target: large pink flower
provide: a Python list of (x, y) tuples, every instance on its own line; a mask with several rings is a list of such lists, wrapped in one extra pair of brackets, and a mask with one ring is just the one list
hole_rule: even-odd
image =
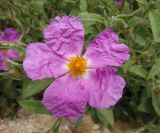
[(44, 79), (42, 78), (52, 77), (56, 78), (54, 82), (47, 88), (43, 96), (42, 102), (46, 108), (58, 118), (64, 117), (73, 120), (81, 117), (85, 110), (86, 105), (88, 104), (93, 107), (99, 109), (108, 108), (116, 104), (117, 101), (121, 98), (125, 84), (124, 79), (120, 76), (116, 75), (117, 69), (110, 66), (121, 66), (125, 61), (129, 59), (129, 51), (128, 47), (124, 44), (119, 44), (118, 35), (110, 29), (105, 30), (101, 33), (91, 42), (84, 55), (81, 54), (84, 42), (84, 29), (82, 24), (78, 18), (71, 16), (65, 16), (61, 18), (59, 16), (52, 20), (50, 24), (46, 28), (44, 32), (45, 43), (32, 43), (28, 46), (25, 59), (24, 58), (23, 66), (28, 76), (33, 80)]

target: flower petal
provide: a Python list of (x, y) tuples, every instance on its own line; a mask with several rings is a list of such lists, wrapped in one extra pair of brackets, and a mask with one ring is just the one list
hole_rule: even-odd
[(117, 34), (112, 31), (111, 29), (107, 29), (98, 35), (91, 43), (86, 51), (85, 55), (84, 55), (90, 62), (90, 67), (100, 67), (108, 65), (113, 66), (118, 66), (122, 65), (125, 61), (129, 59), (130, 55), (129, 54), (129, 49), (127, 45), (123, 44), (118, 44), (118, 38)]
[(125, 82), (123, 78), (117, 75), (116, 76), (116, 71), (118, 71), (114, 68), (108, 67), (104, 67), (102, 68), (96, 69), (92, 69), (91, 68), (89, 77), (85, 82), (85, 88), (88, 88), (89, 92), (89, 105), (96, 108), (100, 109), (104, 108), (108, 108), (111, 106), (115, 105), (120, 98), (121, 98), (123, 91), (124, 85), (125, 87)]
[(44, 32), (44, 36), (46, 40), (46, 44), (48, 44), (52, 49), (60, 54), (62, 54), (66, 57), (70, 56), (71, 55), (80, 54), (82, 50), (84, 41), (84, 29), (82, 24), (78, 18), (71, 16), (65, 16), (61, 18), (59, 17), (57, 17), (51, 21), (51, 22), (46, 28)]
[(13, 43), (19, 40), (20, 38), (20, 34), (15, 30), (17, 29), (11, 28), (7, 28), (2, 32), (0, 34), (0, 41), (9, 42)]
[(1, 49), (0, 52), (0, 60), (9, 59), (9, 58), (8, 54), (4, 53)]
[(8, 55), (10, 59), (15, 59), (19, 57), (19, 53), (13, 49), (9, 49), (7, 53), (7, 55)]
[(46, 44), (40, 43), (32, 43), (28, 46), (27, 51), (23, 64), (24, 69), (29, 77), (33, 80), (41, 79), (49, 77), (56, 77), (61, 75), (65, 73), (66, 71), (63, 65), (64, 65), (66, 60), (61, 56), (52, 51)]
[(86, 91), (83, 86), (83, 82), (78, 78), (74, 78), (70, 76), (72, 75), (67, 74), (66, 75), (56, 80), (48, 87), (43, 96), (43, 98), (42, 102), (47, 109), (54, 115), (59, 118), (63, 118), (64, 117), (68, 119), (74, 120), (80, 118), (85, 111), (85, 107), (87, 103), (88, 97)]
[(6, 62), (0, 61), (0, 70), (5, 71), (9, 70), (8, 69), (6, 64), (4, 63)]

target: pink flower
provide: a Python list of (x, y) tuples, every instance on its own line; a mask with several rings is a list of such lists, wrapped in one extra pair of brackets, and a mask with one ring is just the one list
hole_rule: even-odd
[(19, 57), (19, 56), (18, 52), (12, 49), (8, 49), (4, 50), (0, 50), (0, 70), (7, 71), (8, 70), (7, 66), (4, 61), (4, 60), (9, 59), (15, 59)]
[[(3, 31), (0, 31), (0, 42), (4, 42), (13, 43), (19, 40), (20, 38), (20, 34), (13, 28), (7, 28)], [(5, 71), (9, 70), (8, 69), (7, 66), (4, 61), (4, 60), (9, 59), (15, 59), (19, 57), (19, 56), (18, 52), (12, 49), (6, 49), (4, 50), (0, 50), (0, 70)]]
[(99, 109), (108, 108), (116, 104), (119, 99), (121, 98), (125, 84), (124, 79), (120, 76), (116, 75), (117, 69), (110, 66), (121, 66), (130, 56), (128, 47), (124, 44), (119, 44), (118, 35), (111, 30), (112, 29), (107, 29), (99, 34), (90, 44), (85, 53), (82, 56), (82, 50), (84, 42), (84, 29), (82, 24), (78, 18), (71, 16), (65, 16), (61, 18), (59, 16), (52, 20), (50, 24), (45, 28), (44, 35), (45, 39), (45, 43), (32, 43), (28, 46), (25, 59), (24, 58), (23, 66), (27, 74), (32, 80), (37, 80), (52, 77), (56, 78), (54, 82), (47, 88), (43, 96), (42, 102), (47, 109), (57, 117), (60, 118), (64, 117), (73, 120), (78, 119), (85, 112), (85, 108), (88, 104), (93, 107)]
[(0, 43), (1, 41), (4, 42), (9, 42), (13, 43), (19, 40), (20, 38), (20, 34), (13, 28), (6, 28), (5, 30), (0, 32)]

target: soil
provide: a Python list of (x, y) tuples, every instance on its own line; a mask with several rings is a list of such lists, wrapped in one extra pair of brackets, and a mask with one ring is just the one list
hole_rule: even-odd
[[(27, 112), (24, 110), (22, 109), (18, 111), (18, 117), (14, 118), (15, 119), (8, 118), (0, 119), (0, 133), (47, 133), (53, 133), (53, 131), (50, 131), (56, 119), (49, 115), (36, 114)], [(136, 128), (127, 123), (119, 122), (115, 123), (115, 127), (112, 131), (112, 132), (108, 129), (106, 128), (102, 128), (97, 124), (94, 123), (89, 115), (85, 115), (83, 119), (83, 123), (79, 125), (81, 126), (75, 127), (75, 124), (72, 123), (67, 121), (63, 121), (60, 126), (59, 131), (59, 133), (117, 133), (121, 133), (122, 130), (130, 128)]]

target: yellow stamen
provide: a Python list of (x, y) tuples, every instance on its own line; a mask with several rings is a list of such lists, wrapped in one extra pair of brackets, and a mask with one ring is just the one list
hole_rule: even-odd
[(2, 50), (0, 51), (6, 54), (8, 53), (8, 49), (3, 49), (5, 50)]
[(67, 67), (68, 67), (70, 73), (74, 76), (80, 76), (86, 73), (87, 67), (87, 59), (86, 59), (80, 55), (75, 56), (71, 57), (68, 61)]

